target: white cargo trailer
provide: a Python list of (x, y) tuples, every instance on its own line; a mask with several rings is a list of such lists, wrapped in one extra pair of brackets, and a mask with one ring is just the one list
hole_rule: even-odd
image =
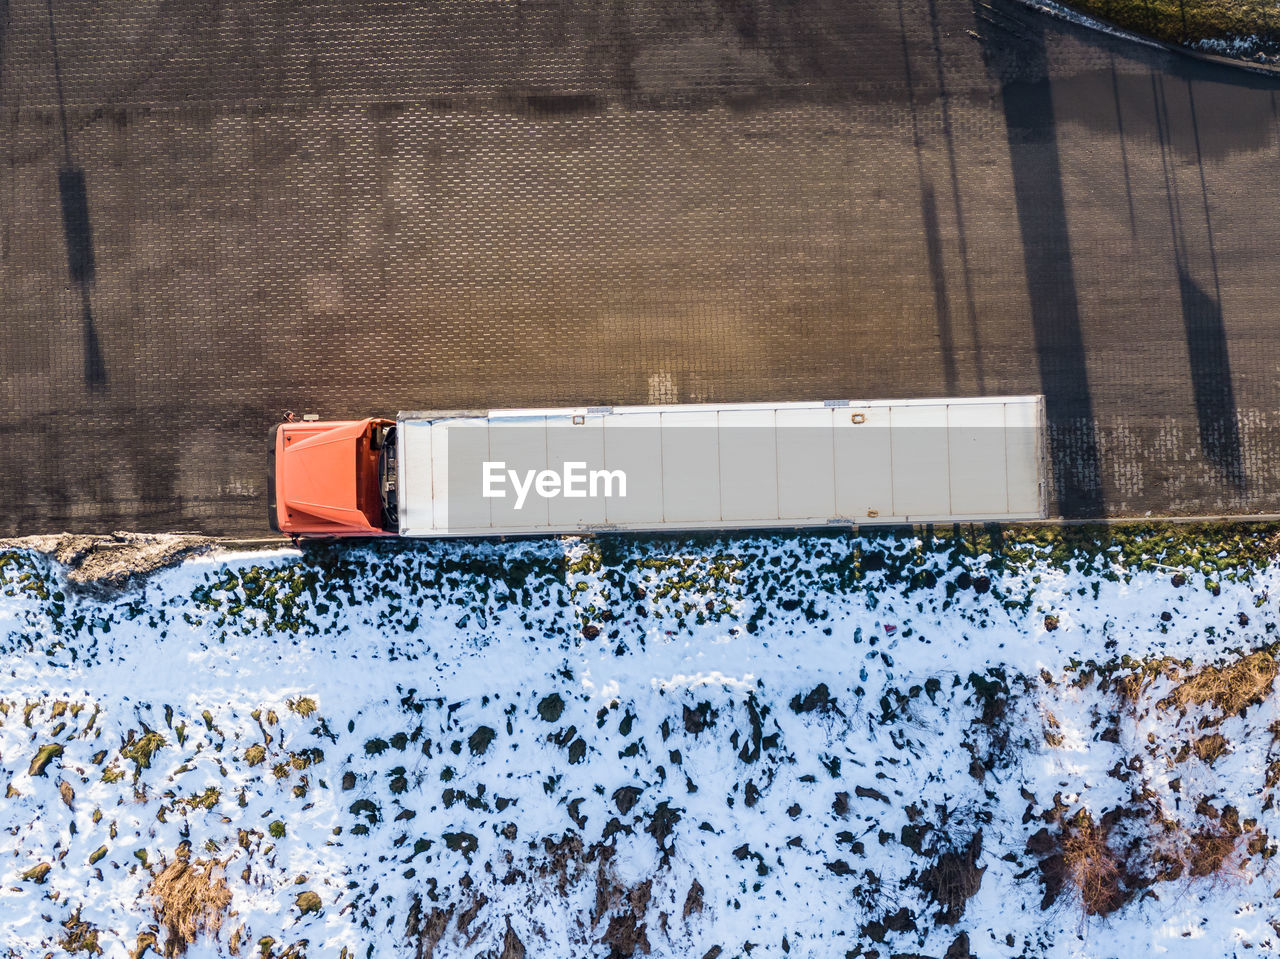
[(585, 531), (735, 529), (932, 522), (1035, 520), (1047, 515), (1043, 396), (989, 398), (683, 405), (400, 414), (384, 435), (379, 469), (387, 532), (413, 537), (580, 533)]

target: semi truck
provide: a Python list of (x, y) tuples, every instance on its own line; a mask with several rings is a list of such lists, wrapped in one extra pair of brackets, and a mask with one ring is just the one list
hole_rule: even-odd
[(581, 534), (603, 531), (726, 530), (1043, 519), (1047, 509), (1044, 399), (1042, 395), (975, 398), (669, 405), (422, 412), (336, 421), (290, 417), (272, 429), (269, 519), (274, 530), (296, 538), (371, 537), (455, 537)]

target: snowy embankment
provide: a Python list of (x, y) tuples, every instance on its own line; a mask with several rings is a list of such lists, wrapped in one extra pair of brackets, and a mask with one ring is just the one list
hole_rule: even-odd
[(33, 553), (0, 552), (0, 640), (6, 655), (0, 698), (1, 949), (10, 954), (325, 956), (966, 956), (1220, 956), (1280, 952), (1273, 796), (1280, 769), (1273, 681), (1280, 573), (1259, 531), (1205, 533), (1200, 552), (1185, 532), (1165, 530), (1093, 542), (1049, 532), (1013, 540), (819, 537), (537, 543), (210, 556), (189, 561), (110, 602), (74, 595), (57, 568)]

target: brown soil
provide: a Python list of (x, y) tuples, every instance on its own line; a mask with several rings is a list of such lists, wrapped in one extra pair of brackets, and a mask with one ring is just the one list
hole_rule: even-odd
[(512, 928), (509, 915), (506, 919), (506, 928), (504, 936), (502, 950), (499, 959), (525, 959), (526, 952), (525, 947)]
[(682, 918), (687, 918), (694, 913), (701, 913), (704, 907), (704, 902), (703, 898), (704, 890), (700, 882), (695, 879), (691, 885), (686, 897), (682, 912)]
[(32, 550), (50, 556), (65, 568), (68, 584), (90, 594), (109, 597), (138, 584), (154, 572), (174, 566), (188, 557), (204, 553), (213, 548), (215, 540), (195, 535), (155, 535), (118, 532), (110, 535), (96, 536), (65, 534), (58, 536), (39, 536), (3, 541), (0, 545)]
[(652, 892), (652, 880), (647, 880), (623, 894), (623, 910), (611, 917), (607, 929), (599, 940), (610, 947), (610, 959), (626, 959), (640, 952), (646, 955), (650, 953), (651, 947), (647, 935), (645, 918)]
[(941, 852), (920, 877), (920, 886), (940, 908), (937, 922), (953, 926), (963, 916), (968, 900), (978, 893), (986, 867), (977, 867), (977, 861), (982, 851), (982, 833), (979, 829), (961, 849)]
[(405, 935), (415, 946), (415, 959), (432, 959), (436, 947), (444, 935), (454, 911), (454, 906), (444, 909), (433, 906), (424, 918), (422, 912), (423, 902), (420, 896), (414, 895), (406, 924)]

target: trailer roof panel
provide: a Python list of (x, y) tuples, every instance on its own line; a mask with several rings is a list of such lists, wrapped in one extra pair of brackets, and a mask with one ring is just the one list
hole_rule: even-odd
[(560, 532), (607, 528), (643, 530), (788, 526), (841, 522), (858, 524), (973, 519), (1031, 519), (1045, 515), (1043, 399), (1028, 397), (726, 404), (479, 411), (439, 414), (406, 412), (399, 415), (401, 533), (412, 536)]

